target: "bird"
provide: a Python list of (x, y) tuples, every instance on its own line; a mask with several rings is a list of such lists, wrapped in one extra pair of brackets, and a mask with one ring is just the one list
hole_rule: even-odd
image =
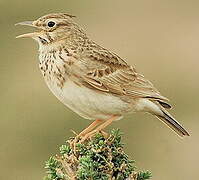
[(114, 121), (120, 120), (127, 114), (139, 112), (143, 112), (151, 114), (157, 118), (169, 127), (181, 137), (189, 136), (188, 131), (167, 111), (172, 108), (167, 98), (161, 95), (151, 82), (147, 79), (132, 66), (116, 54), (99, 45), (89, 38), (85, 31), (75, 20), (76, 16), (65, 13), (52, 13), (41, 17), (33, 21), (26, 21), (15, 24), (35, 27), (37, 31), (20, 35), (16, 38), (32, 38), (39, 44), (39, 67), (46, 83), (51, 92), (67, 107), (82, 117), (93, 121), (90, 125), (76, 136), (85, 139), (92, 137), (97, 132), (101, 132)]

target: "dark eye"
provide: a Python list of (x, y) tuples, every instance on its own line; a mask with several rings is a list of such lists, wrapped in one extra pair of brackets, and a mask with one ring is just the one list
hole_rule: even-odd
[(47, 27), (51, 27), (55, 26), (55, 22), (51, 21), (49, 21), (47, 25), (49, 26)]

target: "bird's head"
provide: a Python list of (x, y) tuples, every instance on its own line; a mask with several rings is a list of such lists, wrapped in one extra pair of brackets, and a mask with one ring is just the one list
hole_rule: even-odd
[(49, 14), (41, 17), (34, 21), (26, 21), (15, 24), (18, 25), (23, 25), (35, 27), (37, 30), (37, 31), (32, 33), (28, 33), (21, 35), (17, 36), (17, 38), (28, 37), (35, 39), (40, 45), (43, 45), (53, 43), (61, 40), (71, 36), (73, 34), (84, 34), (83, 30), (73, 21), (74, 17), (76, 17), (65, 13), (56, 13), (54, 14)]

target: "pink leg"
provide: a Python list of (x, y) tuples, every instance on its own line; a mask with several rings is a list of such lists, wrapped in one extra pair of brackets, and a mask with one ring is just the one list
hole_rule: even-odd
[(83, 136), (87, 134), (91, 131), (103, 121), (99, 119), (97, 119), (93, 122), (86, 128), (78, 135), (79, 137)]
[(118, 118), (118, 116), (112, 116), (111, 118), (107, 120), (95, 129), (96, 130), (91, 131), (85, 135), (81, 141), (82, 142), (91, 137), (96, 133), (103, 130), (105, 128), (113, 122), (114, 120)]

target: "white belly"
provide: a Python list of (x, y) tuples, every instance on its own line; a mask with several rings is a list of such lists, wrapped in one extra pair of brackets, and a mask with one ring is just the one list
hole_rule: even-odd
[(85, 87), (81, 87), (72, 82), (72, 81), (68, 80), (62, 89), (58, 87), (54, 84), (47, 80), (47, 84), (50, 89), (57, 98), (64, 104), (72, 110), (81, 116), (87, 119), (107, 119), (113, 115), (120, 115), (122, 118), (122, 114), (123, 114), (131, 110), (133, 108), (128, 105), (130, 104), (125, 102), (118, 97), (103, 93), (91, 90), (91, 89)]

